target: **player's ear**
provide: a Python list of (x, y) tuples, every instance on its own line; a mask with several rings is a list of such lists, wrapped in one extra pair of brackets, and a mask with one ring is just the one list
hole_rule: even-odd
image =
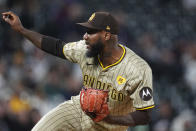
[(106, 41), (110, 40), (111, 36), (111, 33), (109, 32), (105, 32), (105, 39)]

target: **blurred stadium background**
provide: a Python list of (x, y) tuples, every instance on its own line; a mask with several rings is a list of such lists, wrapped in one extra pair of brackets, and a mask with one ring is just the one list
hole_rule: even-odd
[[(17, 13), (20, 17), (22, 22), (25, 27), (42, 33), (48, 35), (59, 38), (67, 42), (80, 40), (85, 32), (74, 23), (81, 22), (87, 19), (94, 11), (109, 11), (117, 17), (121, 25), (120, 38), (120, 42), (129, 47), (145, 59), (152, 67), (154, 79), (154, 98), (156, 106), (152, 113), (152, 120), (151, 124), (144, 126), (140, 126), (133, 128), (129, 128), (129, 131), (196, 131), (196, 125), (195, 121), (196, 115), (196, 0), (106, 0), (16, 0), (0, 0), (0, 12), (11, 10)], [(79, 93), (82, 83), (82, 76), (79, 67), (71, 63), (47, 54), (36, 48), (20, 35), (10, 29), (8, 25), (1, 20), (0, 27), (0, 131), (29, 131), (41, 117), (51, 109), (60, 103)]]

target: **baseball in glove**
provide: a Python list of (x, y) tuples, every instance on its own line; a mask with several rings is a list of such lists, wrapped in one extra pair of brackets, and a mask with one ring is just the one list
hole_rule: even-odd
[(101, 90), (89, 88), (83, 88), (80, 94), (80, 102), (82, 110), (89, 116), (91, 117), (93, 121), (98, 122), (104, 119), (109, 113), (108, 104), (107, 105), (108, 97), (108, 91)]

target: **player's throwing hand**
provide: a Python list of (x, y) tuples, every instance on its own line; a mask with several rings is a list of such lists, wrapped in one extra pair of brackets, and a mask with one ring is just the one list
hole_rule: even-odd
[(12, 28), (13, 29), (18, 32), (23, 28), (22, 24), (18, 16), (12, 12), (10, 11), (8, 12), (6, 12), (2, 13), (2, 17), (4, 21), (10, 24)]

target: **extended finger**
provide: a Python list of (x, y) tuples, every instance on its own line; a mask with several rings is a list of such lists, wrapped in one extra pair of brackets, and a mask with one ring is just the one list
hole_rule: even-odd
[(15, 14), (11, 11), (7, 11), (9, 12), (3, 12), (2, 15), (10, 15)]
[(15, 14), (13, 12), (9, 11), (10, 12), (6, 12), (2, 13), (2, 15), (4, 19), (7, 18), (12, 19), (10, 18), (14, 17)]
[(4, 18), (2, 19), (10, 19), (12, 17), (8, 14), (4, 14), (2, 17)]

